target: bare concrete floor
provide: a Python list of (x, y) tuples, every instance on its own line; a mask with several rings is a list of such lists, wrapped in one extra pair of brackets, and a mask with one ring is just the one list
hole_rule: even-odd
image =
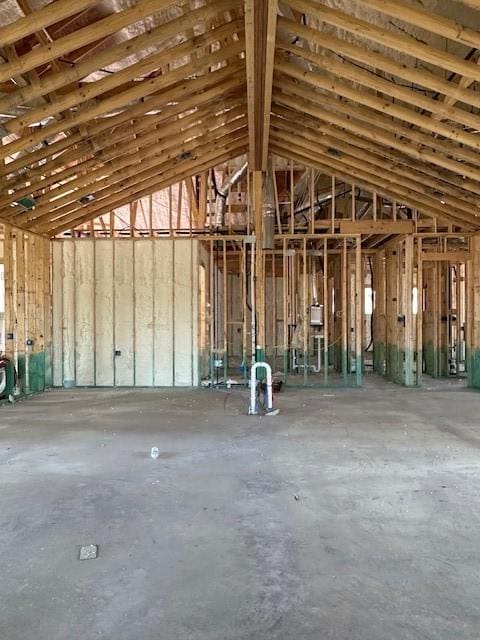
[[(5, 640), (264, 640), (349, 640), (477, 640), (480, 636), (480, 395), (449, 385), (428, 390), (408, 390), (372, 380), (364, 390), (294, 390), (277, 397), (282, 413), (276, 418), (248, 417), (246, 392), (194, 391), (54, 391), (0, 410), (0, 639)], [(78, 561), (79, 545), (97, 543), (101, 552), (96, 560)], [(148, 455), (153, 445), (160, 447), (161, 457), (154, 462)]]

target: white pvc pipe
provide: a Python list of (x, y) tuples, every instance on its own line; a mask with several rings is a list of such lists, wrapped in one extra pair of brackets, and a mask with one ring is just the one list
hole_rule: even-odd
[(250, 387), (250, 400), (249, 415), (258, 415), (256, 399), (256, 370), (259, 368), (265, 368), (267, 372), (267, 412), (273, 409), (272, 375), (272, 370), (270, 365), (265, 362), (256, 362), (251, 366)]

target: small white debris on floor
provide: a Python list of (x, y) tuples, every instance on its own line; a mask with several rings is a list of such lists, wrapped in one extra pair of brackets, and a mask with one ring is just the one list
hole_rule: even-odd
[(98, 555), (98, 545), (91, 544), (89, 545), (80, 546), (79, 559), (80, 560), (96, 559)]

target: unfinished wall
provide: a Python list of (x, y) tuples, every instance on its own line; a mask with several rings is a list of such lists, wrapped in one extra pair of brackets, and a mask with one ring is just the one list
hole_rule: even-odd
[(198, 275), (197, 242), (193, 240), (151, 239), (83, 239), (54, 241), (53, 246), (53, 381), (55, 386), (190, 386), (198, 384), (197, 307)]
[(480, 389), (480, 235), (476, 234), (472, 239), (472, 259), (467, 266), (468, 296), (467, 329), (467, 351), (468, 373), (469, 386)]
[(22, 231), (10, 226), (4, 225), (5, 309), (5, 351), (10, 363), (7, 369), (7, 383), (6, 394), (22, 395), (41, 391), (52, 385), (52, 355), (50, 264), (50, 242), (47, 238)]

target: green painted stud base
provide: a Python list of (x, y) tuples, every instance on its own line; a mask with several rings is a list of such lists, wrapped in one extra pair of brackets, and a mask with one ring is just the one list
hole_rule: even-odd
[[(265, 349), (257, 348), (256, 349), (255, 358), (256, 362), (265, 362), (266, 360), (266, 354)], [(265, 378), (266, 374), (266, 369), (263, 367), (259, 367), (256, 371), (256, 379), (259, 380)]]
[(470, 388), (480, 389), (480, 349), (467, 350), (468, 376), (468, 383)]

